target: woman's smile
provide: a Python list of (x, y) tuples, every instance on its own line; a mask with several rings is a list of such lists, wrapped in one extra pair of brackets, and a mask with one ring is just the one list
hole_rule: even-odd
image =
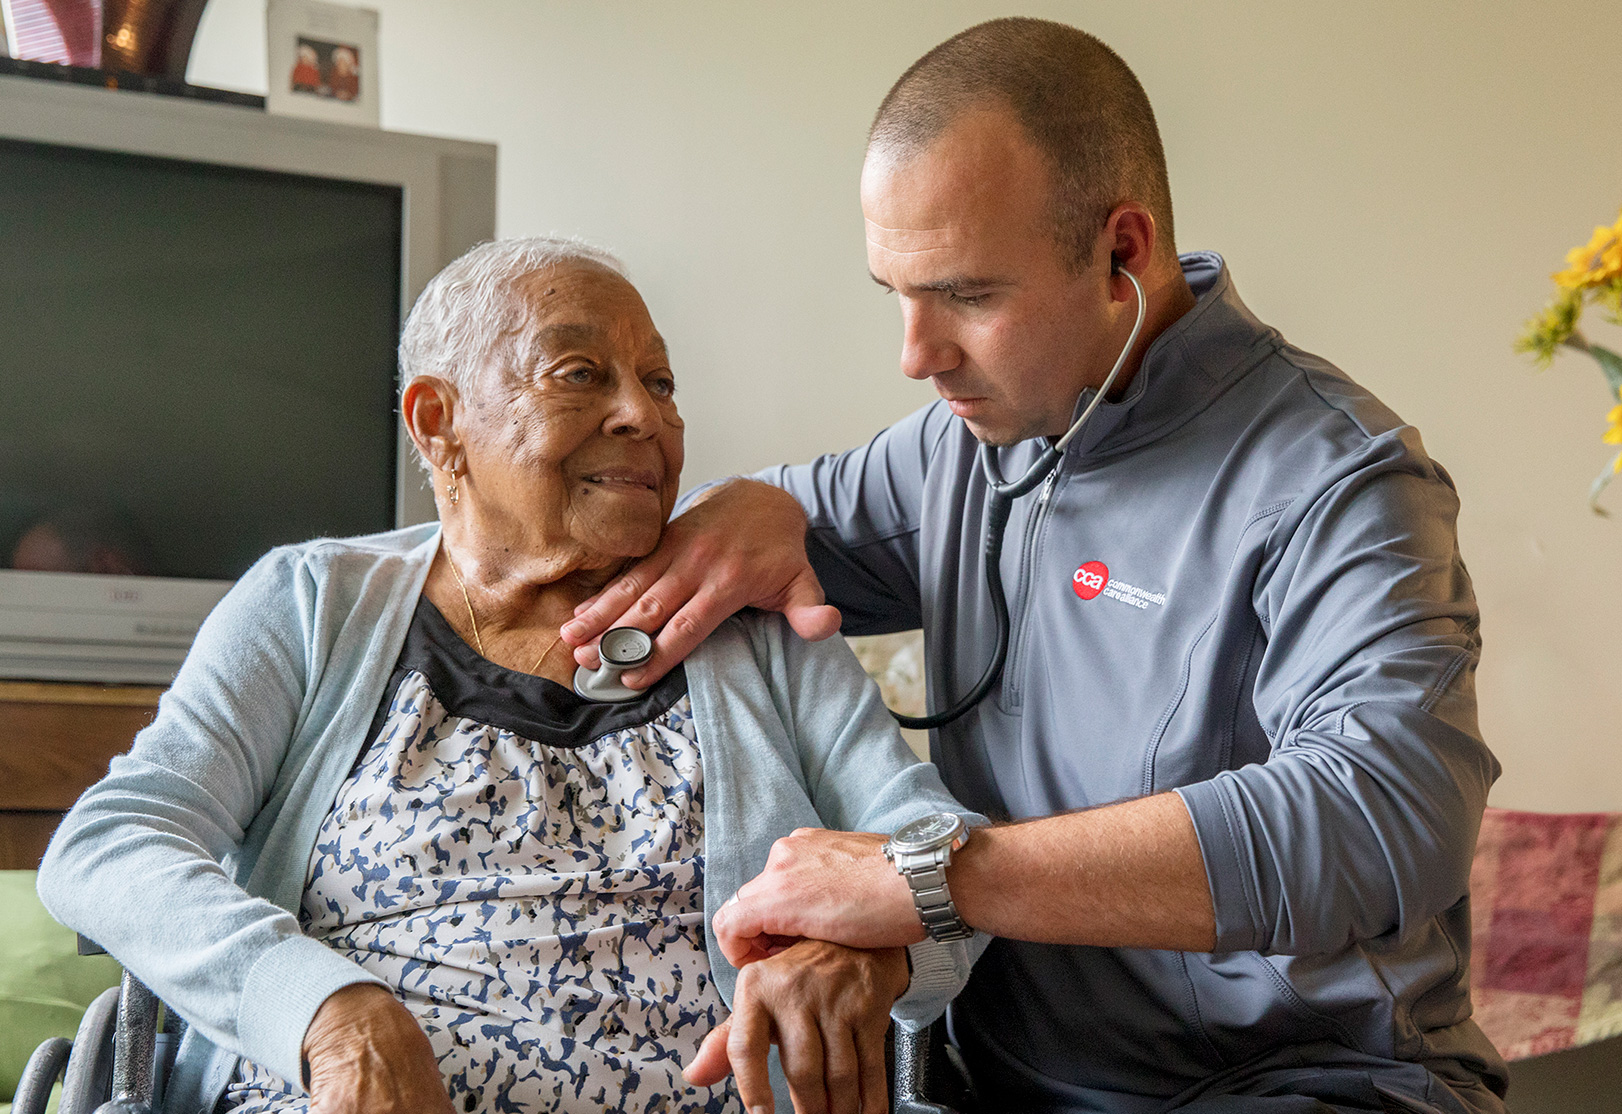
[(658, 495), (662, 484), (662, 478), (653, 470), (619, 469), (605, 469), (583, 476), (584, 482), (610, 489), (626, 489), (634, 491), (644, 490)]

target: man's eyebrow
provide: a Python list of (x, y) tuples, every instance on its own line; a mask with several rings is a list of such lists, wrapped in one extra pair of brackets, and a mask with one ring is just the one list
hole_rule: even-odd
[[(1010, 285), (1012, 280), (1000, 278), (957, 275), (922, 283), (906, 284), (905, 288), (908, 293), (929, 293), (933, 292), (954, 294), (966, 290), (983, 290)], [(896, 288), (874, 275), (869, 271), (870, 278), (886, 290), (892, 290)]]

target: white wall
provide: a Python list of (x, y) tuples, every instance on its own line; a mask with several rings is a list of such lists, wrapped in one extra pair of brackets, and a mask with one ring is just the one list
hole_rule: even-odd
[[(1297, 342), (1339, 363), (1420, 428), (1463, 492), (1462, 544), (1482, 602), (1486, 651), (1479, 679), (1484, 730), (1506, 767), (1494, 804), (1549, 810), (1622, 809), (1621, 705), (1612, 662), (1622, 650), (1622, 523), (1597, 520), (1583, 506), (1587, 483), (1607, 458), (1599, 439), (1608, 402), (1598, 371), (1573, 354), (1541, 378), (1508, 348), (1520, 321), (1542, 303), (1563, 253), (1622, 205), (1622, 145), (1616, 141), (1615, 0), (1561, 0), (1533, 5), (1300, 2), (989, 3), (822, 0), (816, 4), (373, 0), (382, 13), (383, 125), (500, 143), (500, 233), (567, 231), (605, 242), (625, 255), (675, 353), (690, 430), (689, 482), (851, 445), (932, 396), (896, 373), (896, 310), (867, 281), (856, 187), (865, 125), (884, 90), (911, 60), (948, 34), (996, 14), (1032, 14), (1067, 20), (1102, 36), (1134, 66), (1156, 106), (1170, 157), (1180, 245), (1224, 251), (1251, 307)], [(192, 81), (264, 91), (263, 0), (212, 0), (193, 56)]]

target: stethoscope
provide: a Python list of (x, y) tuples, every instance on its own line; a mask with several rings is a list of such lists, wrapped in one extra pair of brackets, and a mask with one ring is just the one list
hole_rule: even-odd
[(652, 658), (654, 647), (653, 637), (640, 629), (626, 626), (613, 628), (604, 633), (599, 642), (600, 666), (595, 670), (582, 666), (577, 667), (573, 682), (573, 690), (579, 696), (596, 702), (619, 703), (642, 697), (645, 692), (625, 686), (620, 679), (622, 673), (645, 664)]
[[(1112, 368), (1093, 398), (1065, 434), (1051, 444), (1019, 479), (1005, 482), (993, 447), (982, 443), (977, 456), (990, 492), (986, 535), (983, 549), (987, 584), (996, 623), (995, 644), (991, 660), (977, 684), (953, 706), (936, 714), (914, 717), (891, 711), (902, 727), (931, 730), (955, 721), (977, 706), (996, 684), (1006, 663), (1010, 630), (1010, 618), (1000, 568), (1004, 538), (1014, 500), (1028, 494), (1053, 475), (1066, 450), (1110, 391), (1138, 338), (1146, 315), (1146, 298), (1139, 280), (1128, 270), (1116, 268), (1132, 284), (1138, 298), (1135, 323)], [(654, 647), (653, 636), (635, 627), (616, 627), (605, 633), (599, 643), (600, 668), (592, 670), (580, 665), (574, 677), (574, 691), (583, 698), (601, 702), (624, 702), (644, 694), (621, 683), (620, 674), (650, 661)]]
[(1054, 474), (1068, 445), (1079, 434), (1113, 386), (1137, 340), (1146, 315), (1146, 298), (1140, 283), (1131, 272), (1118, 266), (1115, 270), (1130, 281), (1138, 297), (1135, 323), (1113, 366), (1093, 398), (1065, 434), (1051, 444), (1019, 479), (1007, 483), (1003, 478), (994, 447), (981, 443), (977, 456), (991, 495), (987, 515), (987, 529), (983, 550), (987, 587), (992, 600), (996, 625), (995, 644), (991, 660), (978, 683), (952, 707), (934, 714), (914, 717), (891, 711), (901, 726), (916, 729), (935, 729), (957, 720), (979, 704), (997, 683), (1005, 664), (1009, 645), (1010, 619), (1000, 568), (1000, 559), (1013, 501), (1031, 492)]

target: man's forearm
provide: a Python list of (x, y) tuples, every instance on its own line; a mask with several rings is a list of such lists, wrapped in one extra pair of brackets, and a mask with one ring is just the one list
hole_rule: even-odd
[(1215, 919), (1202, 855), (1189, 814), (1177, 794), (1168, 793), (1106, 807), (975, 831), (948, 869), (948, 883), (960, 914), (974, 928), (997, 936), (1047, 943), (1210, 951), (1215, 943)]
[[(1202, 854), (1190, 816), (1179, 796), (1170, 793), (1102, 808), (978, 830), (954, 856), (946, 878), (959, 913), (971, 927), (997, 936), (1046, 943), (1204, 951), (1215, 948), (1215, 920)], [(775, 843), (764, 870), (716, 913), (713, 924), (726, 958), (738, 967), (776, 953), (783, 938), (810, 938), (869, 948), (912, 944), (925, 937), (908, 885), (881, 853), (885, 835), (802, 828)]]

